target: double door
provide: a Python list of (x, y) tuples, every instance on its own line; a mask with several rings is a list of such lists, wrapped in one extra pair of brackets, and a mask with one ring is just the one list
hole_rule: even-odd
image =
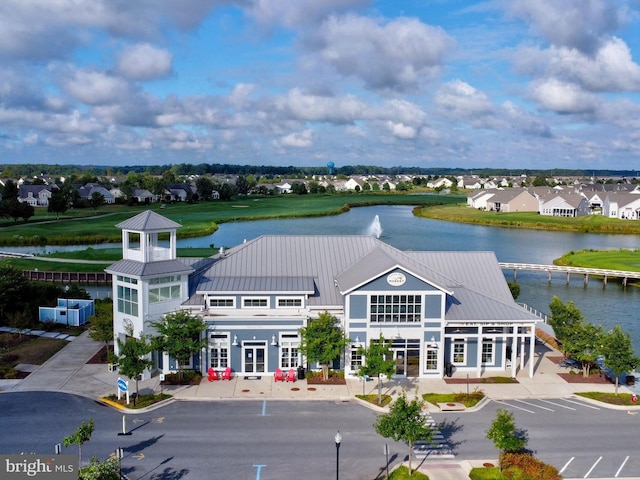
[(267, 368), (266, 361), (266, 355), (267, 347), (266, 342), (260, 341), (254, 342), (245, 342), (243, 345), (243, 371), (246, 373), (258, 374), (259, 373), (265, 373)]

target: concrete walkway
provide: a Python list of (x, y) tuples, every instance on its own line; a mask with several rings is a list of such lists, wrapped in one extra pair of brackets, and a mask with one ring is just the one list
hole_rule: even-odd
[[(172, 395), (175, 400), (190, 401), (241, 400), (257, 400), (261, 399), (295, 401), (316, 400), (343, 401), (354, 401), (355, 394), (377, 393), (377, 381), (363, 382), (359, 379), (348, 379), (345, 385), (308, 385), (306, 381), (288, 382), (274, 382), (273, 375), (269, 374), (256, 378), (235, 377), (229, 381), (222, 380), (209, 382), (206, 377), (197, 386), (160, 386), (159, 375), (139, 383), (140, 394), (163, 391)], [(524, 369), (517, 375), (518, 383), (510, 384), (494, 384), (466, 382), (454, 384), (448, 383), (443, 379), (405, 379), (384, 381), (384, 393), (397, 397), (404, 391), (409, 397), (427, 392), (449, 393), (482, 390), (488, 398), (498, 400), (522, 398), (565, 397), (580, 391), (614, 391), (614, 384), (590, 384), (568, 383), (557, 374), (568, 370), (552, 362), (548, 357), (561, 355), (545, 345), (539, 343), (536, 347), (534, 379), (527, 376), (528, 369)], [(95, 342), (86, 333), (69, 340), (69, 344), (57, 353), (43, 365), (35, 366), (29, 376), (22, 380), (0, 380), (0, 391), (57, 391), (80, 395), (95, 399), (117, 392), (118, 373), (109, 371), (106, 364), (86, 364), (102, 348), (102, 344)], [(468, 472), (475, 466), (482, 466), (484, 462), (497, 463), (497, 458), (472, 461), (462, 461), (428, 458), (419, 465), (419, 470), (425, 473), (433, 480), (468, 480)], [(629, 387), (620, 385), (619, 392), (630, 392)], [(42, 335), (56, 336), (42, 331)], [(627, 410), (640, 407), (623, 407)], [(434, 406), (431, 411), (440, 411)]]

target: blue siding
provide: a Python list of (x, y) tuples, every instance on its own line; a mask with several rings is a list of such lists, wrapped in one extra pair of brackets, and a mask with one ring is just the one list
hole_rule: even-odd
[(368, 315), (367, 306), (367, 295), (349, 295), (350, 315), (350, 319), (367, 319)]
[(425, 303), (424, 318), (441, 318), (442, 312), (443, 295), (424, 295)]
[[(425, 291), (436, 291), (437, 289), (414, 276), (400, 269), (395, 269), (395, 270), (373, 280), (359, 289), (361, 291), (387, 291), (391, 294), (402, 291), (414, 291), (418, 290)], [(401, 273), (406, 276), (406, 281), (403, 285), (394, 287), (387, 282), (387, 276), (391, 273)]]

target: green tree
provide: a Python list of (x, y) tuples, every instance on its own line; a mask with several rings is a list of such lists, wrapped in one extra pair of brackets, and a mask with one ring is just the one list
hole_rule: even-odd
[(154, 338), (154, 347), (161, 351), (167, 352), (171, 357), (175, 358), (178, 364), (178, 375), (181, 380), (183, 377), (183, 365), (189, 361), (191, 357), (207, 345), (206, 339), (201, 336), (206, 326), (201, 318), (190, 314), (187, 311), (181, 310), (176, 312), (165, 315), (162, 320), (151, 324), (156, 329), (158, 336)]
[(633, 371), (640, 363), (640, 358), (637, 357), (634, 352), (631, 339), (628, 333), (624, 332), (619, 325), (616, 325), (613, 330), (604, 335), (602, 348), (602, 352), (605, 366), (611, 370), (615, 376), (615, 396), (618, 392), (619, 376), (626, 372)]
[(78, 475), (80, 480), (120, 480), (120, 467), (119, 460), (115, 458), (111, 458), (101, 461), (97, 456), (91, 457), (89, 465), (81, 469)]
[(568, 336), (563, 343), (563, 348), (570, 357), (581, 362), (584, 377), (589, 377), (590, 369), (595, 362), (600, 354), (602, 349), (603, 331), (602, 327), (589, 323), (582, 323), (575, 326), (573, 331)]
[[(493, 421), (489, 429), (486, 433), (486, 438), (492, 440), (496, 448), (502, 453), (517, 453), (522, 451), (526, 447), (528, 440), (527, 433), (523, 430), (517, 428), (514, 420), (513, 413), (502, 409), (498, 409), (496, 417)], [(498, 462), (501, 470), (501, 461)]]
[(200, 176), (196, 181), (196, 185), (197, 191), (202, 199), (207, 200), (211, 198), (213, 190), (213, 183), (210, 178), (205, 176)]
[(576, 308), (573, 302), (569, 302), (565, 304), (555, 295), (549, 305), (551, 312), (551, 316), (549, 320), (549, 325), (553, 328), (556, 338), (563, 346), (564, 352), (564, 343), (568, 341), (573, 333), (583, 322), (583, 316), (579, 309)]
[(94, 209), (95, 213), (97, 213), (99, 207), (105, 204), (105, 200), (103, 195), (97, 191), (92, 193), (91, 197), (89, 198), (89, 202), (90, 206)]
[(413, 446), (415, 442), (420, 441), (431, 442), (435, 432), (425, 421), (423, 414), (425, 403), (416, 396), (412, 401), (408, 402), (404, 391), (401, 396), (391, 405), (389, 412), (378, 417), (374, 426), (377, 433), (386, 438), (390, 438), (396, 441), (403, 441), (408, 444), (409, 452), (409, 461), (408, 466), (410, 476), (412, 473), (412, 462)]
[(307, 360), (311, 362), (317, 362), (321, 364), (322, 370), (323, 380), (328, 380), (329, 364), (339, 358), (345, 347), (350, 342), (345, 337), (336, 317), (325, 311), (319, 315), (316, 319), (309, 319), (307, 326), (300, 329), (301, 340), (300, 347), (301, 353), (306, 356)]
[(391, 342), (386, 341), (381, 333), (379, 339), (371, 342), (368, 348), (360, 347), (357, 351), (358, 354), (364, 356), (365, 361), (358, 370), (358, 375), (363, 376), (377, 376), (378, 380), (378, 404), (382, 405), (382, 375), (386, 375), (389, 380), (395, 372), (395, 361), (392, 356), (391, 347)]
[(56, 219), (59, 219), (59, 215), (65, 213), (68, 208), (68, 199), (63, 190), (57, 189), (59, 190), (54, 190), (48, 204), (47, 211), (56, 214)]
[(121, 374), (135, 381), (136, 389), (136, 397), (134, 397), (134, 406), (139, 393), (138, 377), (143, 373), (145, 369), (150, 368), (153, 364), (152, 360), (148, 357), (153, 348), (149, 338), (142, 335), (138, 338), (134, 337), (132, 329), (128, 329), (125, 341), (123, 342), (118, 338), (117, 340), (119, 353), (117, 359), (119, 364), (118, 368)]
[(102, 300), (96, 300), (95, 305), (95, 314), (89, 318), (89, 336), (94, 340), (101, 343), (104, 343), (107, 350), (107, 357), (109, 362), (111, 353), (109, 347), (114, 338), (113, 319), (113, 301), (110, 299), (106, 299)]
[(89, 419), (87, 423), (83, 422), (72, 435), (68, 436), (63, 439), (63, 446), (68, 447), (71, 445), (78, 445), (79, 457), (79, 471), (82, 467), (82, 445), (90, 440), (92, 434), (94, 430), (94, 423), (92, 419)]
[(21, 271), (13, 267), (5, 265), (0, 265), (0, 319), (4, 321), (8, 316), (16, 312), (18, 307), (29, 303), (29, 294), (30, 286), (28, 281), (23, 275)]
[(515, 301), (519, 296), (521, 291), (521, 287), (519, 283), (513, 282), (507, 282), (513, 298)]

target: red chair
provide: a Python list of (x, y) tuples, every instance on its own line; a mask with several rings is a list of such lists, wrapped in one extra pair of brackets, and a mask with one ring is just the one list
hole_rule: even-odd
[(231, 380), (232, 376), (231, 368), (230, 367), (226, 367), (226, 368), (222, 374), (222, 380)]
[(292, 367), (288, 372), (286, 376), (286, 381), (289, 382), (289, 381), (294, 382), (296, 381), (296, 374), (294, 369)]
[(208, 373), (208, 381), (210, 382), (219, 380), (219, 376), (217, 372), (212, 368), (209, 368)]
[(280, 368), (276, 368), (274, 375), (274, 381), (284, 381), (284, 375), (281, 369)]

